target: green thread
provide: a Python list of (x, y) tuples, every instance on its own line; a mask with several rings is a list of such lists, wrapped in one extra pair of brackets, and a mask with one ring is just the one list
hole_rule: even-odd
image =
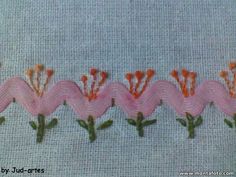
[[(89, 115), (87, 121), (83, 120), (77, 120), (78, 124), (88, 132), (89, 136), (90, 143), (91, 142), (92, 142), (96, 140), (95, 122), (93, 116)], [(98, 126), (97, 129), (98, 130), (103, 130), (109, 127), (113, 124), (113, 121), (112, 120), (108, 120)]]
[(186, 127), (189, 133), (189, 138), (193, 139), (195, 136), (195, 128), (199, 126), (203, 123), (203, 120), (201, 116), (200, 116), (196, 118), (193, 117), (190, 113), (186, 113), (186, 121), (185, 119), (177, 118), (176, 121), (177, 121), (184, 127)]
[(48, 124), (49, 125), (46, 125), (47, 130), (48, 129), (51, 129), (55, 127), (58, 123), (58, 120), (55, 118), (51, 120)]
[(14, 97), (13, 99), (13, 103), (16, 103), (16, 99)]
[(129, 124), (135, 126), (136, 126), (136, 121), (132, 119), (126, 119)]
[(94, 120), (92, 116), (89, 116), (88, 119), (88, 126), (89, 138), (92, 143), (96, 138), (96, 135), (94, 125), (94, 123), (95, 125)]
[(224, 119), (225, 124), (228, 125), (229, 128), (233, 128), (233, 123), (227, 119)]
[(63, 102), (64, 107), (65, 106), (67, 106), (67, 103), (65, 99)]
[(236, 114), (234, 114), (232, 123), (230, 120), (226, 119), (224, 119), (224, 123), (230, 128), (236, 128)]
[(45, 134), (46, 129), (51, 129), (55, 127), (58, 123), (58, 120), (55, 118), (51, 120), (48, 124), (46, 124), (45, 117), (44, 115), (40, 114), (38, 116), (38, 126), (34, 121), (30, 121), (29, 123), (32, 128), (37, 131), (37, 136), (36, 141), (37, 143), (41, 143), (43, 140), (43, 138)]
[(1, 116), (3, 117), (0, 117), (0, 125), (4, 124), (2, 123), (5, 122), (5, 117)]
[(178, 118), (175, 120), (178, 121), (182, 126), (186, 127), (187, 125), (186, 121), (184, 119)]
[(144, 120), (144, 117), (142, 112), (138, 112), (136, 121), (133, 119), (126, 119), (129, 124), (136, 127), (137, 132), (138, 130), (138, 135), (141, 137), (145, 136), (144, 135), (144, 127), (151, 125), (156, 123), (157, 121), (156, 119), (150, 120)]
[(84, 120), (77, 120), (77, 121), (81, 127), (87, 130), (88, 130), (88, 126)]
[(97, 130), (101, 130), (105, 129), (109, 127), (113, 124), (113, 120), (108, 120), (106, 121), (100, 125), (98, 126)]
[(34, 121), (31, 121), (29, 122), (30, 126), (34, 129), (32, 130), (36, 130), (37, 129), (37, 125), (36, 124)]
[(40, 114), (38, 116), (38, 121), (37, 136), (37, 142), (40, 143), (41, 143), (45, 134), (45, 116)]

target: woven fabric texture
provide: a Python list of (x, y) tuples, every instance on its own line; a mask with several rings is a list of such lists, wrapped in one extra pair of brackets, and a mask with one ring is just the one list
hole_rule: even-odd
[[(124, 77), (125, 73), (150, 68), (156, 69), (157, 74), (153, 80), (165, 79), (174, 81), (169, 74), (172, 69), (185, 67), (198, 73), (197, 84), (208, 79), (221, 81), (219, 71), (226, 68), (228, 63), (236, 57), (236, 0), (100, 0), (96, 1), (87, 0), (0, 0), (0, 41), (1, 83), (13, 76), (24, 76), (24, 70), (40, 62), (48, 67), (52, 67), (56, 71), (52, 82), (68, 79), (79, 83), (81, 74), (88, 72), (90, 67), (96, 67), (109, 72), (110, 80), (127, 83)], [(211, 171), (222, 172), (233, 172), (236, 176), (236, 145), (235, 130), (229, 129), (224, 123), (225, 115), (214, 107), (207, 106), (202, 115), (204, 121), (202, 126), (197, 128), (195, 140), (188, 139), (188, 132), (175, 120), (177, 115), (167, 104), (155, 110), (150, 118), (157, 118), (157, 124), (145, 128), (145, 137), (139, 138), (135, 129), (127, 123), (125, 114), (117, 107), (110, 108), (97, 122), (98, 124), (111, 118), (115, 121), (111, 128), (98, 132), (96, 142), (89, 143), (87, 132), (79, 126), (76, 121), (77, 117), (70, 107), (60, 106), (49, 118), (56, 117), (60, 120), (58, 126), (47, 132), (43, 144), (37, 144), (35, 140), (36, 134), (29, 125), (29, 120), (37, 119), (23, 109), (21, 104), (11, 104), (0, 116), (6, 116), (6, 122), (0, 126), (0, 168), (38, 168), (46, 170), (43, 174), (0, 174), (0, 176), (20, 177), (31, 176), (56, 177), (177, 177), (182, 172), (207, 172)]]

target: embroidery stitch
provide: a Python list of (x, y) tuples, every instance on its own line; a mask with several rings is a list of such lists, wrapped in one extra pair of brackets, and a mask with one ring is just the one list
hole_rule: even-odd
[[(98, 69), (94, 68), (93, 67), (90, 71), (90, 75), (93, 77), (93, 81), (92, 82), (90, 91), (88, 91), (88, 77), (85, 75), (84, 74), (81, 78), (82, 83), (83, 81), (84, 88), (83, 92), (84, 96), (88, 98), (89, 101), (93, 100), (97, 98), (97, 95), (100, 89), (100, 87), (104, 85), (108, 76), (108, 74), (104, 71), (99, 71)], [(100, 81), (96, 80), (98, 79), (98, 76), (99, 72), (101, 77)]]
[(135, 126), (140, 136), (143, 136), (143, 127), (156, 123), (156, 120), (144, 120), (152, 114), (155, 109), (163, 103), (171, 106), (177, 112), (178, 116), (185, 116), (187, 119), (176, 119), (179, 123), (187, 128), (190, 138), (194, 138), (194, 129), (202, 124), (201, 114), (207, 104), (213, 103), (216, 107), (229, 116), (233, 117), (233, 121), (223, 120), (230, 128), (236, 126), (235, 109), (236, 102), (234, 97), (235, 93), (233, 89), (235, 84), (235, 72), (236, 64), (231, 63), (229, 67), (234, 77), (234, 80), (228, 85), (229, 78), (224, 77), (230, 73), (222, 72), (220, 74), (226, 82), (228, 90), (219, 81), (205, 81), (196, 87), (196, 78), (197, 74), (184, 69), (181, 71), (182, 79), (175, 69), (171, 74), (180, 86), (181, 91), (178, 90), (174, 84), (168, 81), (162, 80), (151, 83), (149, 83), (155, 72), (150, 69), (145, 72), (141, 71), (125, 74), (129, 84), (129, 88), (119, 82), (113, 82), (105, 85), (108, 76), (106, 72), (100, 71), (94, 68), (89, 71), (92, 78), (90, 91), (88, 88), (89, 78), (80, 78), (84, 86), (82, 91), (74, 81), (58, 81), (51, 89), (47, 91), (48, 84), (54, 72), (50, 69), (46, 71), (43, 65), (37, 65), (26, 72), (29, 79), (29, 84), (19, 77), (10, 78), (0, 86), (0, 112), (4, 111), (10, 103), (15, 102), (19, 103), (29, 112), (34, 116), (38, 116), (38, 125), (32, 121), (30, 124), (37, 132), (37, 139), (41, 142), (47, 128), (53, 127), (57, 124), (55, 120), (46, 125), (45, 117), (54, 112), (59, 105), (65, 104), (71, 107), (82, 121), (79, 123), (83, 128), (88, 127), (87, 131), (89, 132), (90, 140), (94, 141), (96, 138), (95, 130), (101, 130), (112, 125), (112, 120), (109, 120), (95, 128), (95, 119), (100, 117), (105, 113), (107, 109), (113, 106), (119, 106), (127, 115), (129, 124)]
[[(179, 74), (177, 70), (174, 70), (170, 73), (172, 77), (176, 79), (177, 82), (180, 86), (182, 93), (186, 99), (188, 97), (194, 96), (195, 92), (196, 81), (197, 73), (191, 71), (191, 72), (187, 70), (184, 68), (181, 73), (182, 73), (182, 79), (179, 78)], [(186, 112), (186, 119), (177, 118), (176, 120), (183, 126), (186, 127), (189, 133), (189, 138), (194, 138), (195, 136), (195, 128), (201, 125), (203, 121), (202, 117), (200, 116), (199, 116), (196, 118), (189, 113), (190, 112)], [(190, 85), (189, 89), (188, 86), (188, 85)], [(190, 83), (190, 84), (188, 83), (189, 81)], [(196, 119), (196, 122), (195, 120)]]
[[(193, 96), (195, 94), (195, 90), (196, 80), (197, 74), (194, 72), (190, 72), (184, 68), (181, 73), (182, 73), (182, 79), (183, 77), (182, 81), (179, 77), (179, 74), (177, 70), (173, 70), (171, 73), (171, 76), (176, 79), (177, 82), (180, 86), (182, 92), (185, 97)], [(190, 88), (188, 88), (188, 82), (190, 82)], [(191, 79), (191, 83), (190, 81)]]
[[(146, 89), (148, 85), (148, 84), (154, 75), (155, 73), (155, 71), (151, 69), (148, 69), (146, 73), (146, 74), (143, 71), (137, 71), (133, 74), (134, 73), (127, 73), (126, 76), (125, 76), (128, 81), (130, 86), (129, 88), (129, 92), (136, 98), (137, 98), (142, 95), (142, 94)], [(142, 89), (138, 90), (142, 83), (142, 81), (145, 77), (145, 75), (146, 75), (146, 79), (143, 85)], [(136, 77), (136, 81), (137, 81), (135, 85), (135, 87), (134, 88), (134, 84), (133, 82), (134, 76)]]
[[(103, 71), (99, 71), (99, 70), (95, 68), (91, 68), (90, 71), (90, 75), (91, 75), (93, 79), (91, 83), (91, 88), (89, 92), (88, 87), (88, 77), (85, 75), (84, 74), (81, 78), (81, 80), (83, 84), (83, 93), (84, 97), (86, 97), (89, 103), (86, 104), (90, 105), (88, 104), (93, 104), (93, 101), (96, 101), (97, 98), (101, 87), (104, 85), (108, 77), (108, 76), (107, 72)], [(113, 120), (109, 120), (103, 123), (97, 127), (97, 129), (95, 127), (95, 119), (94, 115), (89, 115), (87, 119), (87, 121), (81, 119), (77, 120), (78, 124), (83, 128), (86, 129), (89, 135), (89, 139), (91, 143), (92, 142), (96, 139), (96, 130), (102, 130), (107, 128), (111, 126), (113, 124)], [(100, 79), (98, 82), (98, 74), (100, 74)], [(111, 107), (114, 103), (114, 100), (112, 100), (112, 104)]]
[[(129, 73), (125, 74), (127, 75), (125, 76), (128, 81), (130, 86), (129, 89), (130, 94), (136, 99), (137, 99), (143, 94), (147, 87), (149, 83), (153, 76), (154, 76), (155, 72), (153, 69), (148, 69), (145, 74), (143, 71), (136, 71), (135, 74)], [(145, 136), (144, 135), (144, 129), (142, 129), (146, 126), (152, 125), (152, 124), (156, 123), (156, 119), (150, 120), (145, 120), (144, 122), (144, 118), (145, 118), (142, 112), (138, 112), (137, 115), (136, 121), (133, 119), (126, 119), (129, 124), (133, 126), (136, 126), (136, 130), (138, 131), (138, 135), (141, 137)], [(136, 78), (136, 83), (134, 87), (133, 81), (134, 75)], [(145, 80), (143, 84), (142, 81), (145, 77), (145, 75), (146, 75), (146, 79)], [(139, 91), (139, 87), (142, 85), (143, 85), (141, 89)]]
[[(31, 68), (26, 71), (26, 74), (28, 78), (30, 86), (39, 98), (40, 100), (43, 96), (43, 95), (47, 90), (48, 85), (54, 73), (55, 72), (51, 69), (45, 69), (44, 65), (40, 64), (36, 64), (34, 68)], [(48, 129), (50, 129), (56, 126), (58, 122), (58, 120), (54, 118), (47, 124), (46, 125), (45, 117), (43, 114), (39, 113), (38, 116), (38, 126), (34, 121), (30, 121), (29, 123), (32, 128), (37, 131), (37, 140), (36, 138), (37, 143), (41, 143), (45, 134), (45, 130)], [(42, 75), (44, 72), (46, 76), (44, 84), (42, 84), (42, 79), (43, 81)]]
[(0, 125), (4, 124), (2, 123), (5, 122), (5, 117), (1, 116), (3, 117), (0, 117)]
[[(224, 70), (221, 71), (219, 75), (220, 75), (220, 77), (224, 79), (225, 82), (229, 92), (229, 94), (234, 100), (236, 97), (236, 62), (230, 62), (228, 66), (228, 67), (230, 71), (233, 76), (233, 80), (231, 82), (229, 79), (229, 72)], [(226, 119), (224, 119), (225, 124), (228, 125), (229, 128), (233, 128), (234, 126), (236, 129), (236, 115), (235, 113), (232, 117), (233, 121), (231, 122), (230, 120)]]

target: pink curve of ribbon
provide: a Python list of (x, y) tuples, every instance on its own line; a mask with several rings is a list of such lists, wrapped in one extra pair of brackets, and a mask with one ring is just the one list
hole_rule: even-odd
[(169, 105), (181, 116), (185, 116), (186, 112), (196, 116), (200, 115), (203, 111), (206, 105), (212, 102), (222, 111), (229, 116), (233, 116), (236, 112), (236, 99), (231, 98), (223, 84), (216, 81), (205, 81), (197, 87), (195, 94), (196, 95), (185, 98), (175, 85), (168, 81), (162, 80), (152, 83), (138, 99), (135, 99), (124, 84), (117, 82), (107, 84), (99, 93), (98, 97), (94, 100), (90, 101), (85, 97), (77, 84), (72, 81), (59, 81), (47, 92), (42, 97), (38, 97), (31, 88), (26, 81), (19, 77), (15, 77), (8, 80), (0, 86), (0, 112), (4, 111), (14, 98), (29, 112), (34, 116), (41, 114), (47, 116), (54, 112), (59, 105), (63, 104), (64, 100), (70, 106), (81, 119), (87, 119), (89, 115), (96, 117), (102, 116), (111, 105), (113, 97), (115, 100), (115, 104), (125, 112), (129, 118), (136, 118), (138, 112), (142, 112), (145, 117), (150, 116), (158, 105), (160, 107), (161, 101)]

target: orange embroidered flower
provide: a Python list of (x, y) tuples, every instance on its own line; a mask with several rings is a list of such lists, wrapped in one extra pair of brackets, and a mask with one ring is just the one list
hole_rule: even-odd
[(178, 78), (178, 71), (176, 70), (174, 70), (170, 73), (172, 77), (177, 78)]
[[(83, 81), (83, 92), (84, 96), (88, 98), (89, 101), (96, 99), (101, 86), (103, 86), (106, 81), (108, 77), (108, 73), (104, 71), (101, 71), (101, 73), (98, 69), (94, 68), (91, 68), (90, 71), (90, 75), (91, 75), (93, 79), (91, 83), (91, 88), (92, 89), (88, 90), (87, 80), (88, 82), (88, 77), (85, 75), (84, 74), (81, 78), (82, 83)], [(97, 78), (99, 73), (100, 73), (100, 79), (98, 82)]]
[[(125, 76), (125, 77), (128, 81), (130, 86), (129, 88), (129, 92), (136, 98), (140, 97), (144, 91), (145, 91), (147, 86), (148, 86), (148, 84), (153, 76), (155, 75), (155, 71), (153, 69), (149, 69), (145, 72), (141, 71), (137, 71), (133, 74), (134, 73), (127, 73)], [(136, 79), (136, 83), (133, 83), (134, 76)], [(146, 76), (146, 78), (143, 84), (142, 80), (145, 78)], [(138, 88), (142, 85), (143, 85), (141, 89)]]
[(54, 75), (54, 70), (50, 69), (48, 69), (46, 70), (46, 74), (48, 77), (52, 77), (53, 73)]
[[(182, 79), (181, 79), (177, 70), (173, 70), (170, 74), (174, 79), (175, 77), (175, 79), (180, 86), (182, 92), (185, 98), (186, 97), (193, 96), (195, 93), (196, 81), (197, 73), (188, 71), (187, 69), (183, 68), (181, 71)], [(188, 89), (188, 82), (190, 82), (190, 86)]]
[(98, 70), (95, 68), (91, 68), (90, 70), (90, 74), (93, 76), (97, 74)]
[(88, 79), (87, 76), (83, 75), (81, 78), (81, 80), (84, 84)]
[(226, 71), (221, 71), (220, 73), (220, 77), (224, 78), (228, 77), (228, 72)]
[(148, 69), (146, 73), (148, 78), (151, 78), (155, 75), (155, 71), (152, 69)]
[(32, 78), (34, 73), (34, 70), (31, 68), (26, 71), (26, 75), (30, 78)]
[(182, 75), (184, 78), (188, 78), (189, 74), (189, 71), (184, 68), (182, 70)]
[(229, 72), (224, 70), (222, 70), (219, 74), (220, 77), (223, 78), (226, 84), (229, 91), (230, 96), (234, 98), (236, 98), (236, 62), (230, 62), (228, 68), (229, 66), (229, 69), (231, 72), (233, 76), (233, 81), (230, 81), (229, 78)]
[[(55, 72), (51, 69), (47, 69), (45, 70), (44, 65), (40, 64), (37, 64), (33, 67), (35, 68), (29, 68), (26, 72), (26, 76), (28, 77), (30, 85), (34, 91), (35, 91), (38, 96), (42, 96), (44, 92), (45, 92), (50, 81), (54, 73)], [(42, 75), (44, 71), (45, 71), (46, 78), (44, 84), (41, 84)]]
[(44, 65), (40, 64), (36, 64), (34, 68), (35, 72), (40, 72), (44, 70)]
[(137, 79), (138, 80), (144, 79), (142, 78), (145, 76), (144, 72), (140, 71), (137, 71), (136, 70), (135, 75)]
[(236, 68), (236, 62), (230, 62), (229, 65), (229, 69), (232, 70)]

